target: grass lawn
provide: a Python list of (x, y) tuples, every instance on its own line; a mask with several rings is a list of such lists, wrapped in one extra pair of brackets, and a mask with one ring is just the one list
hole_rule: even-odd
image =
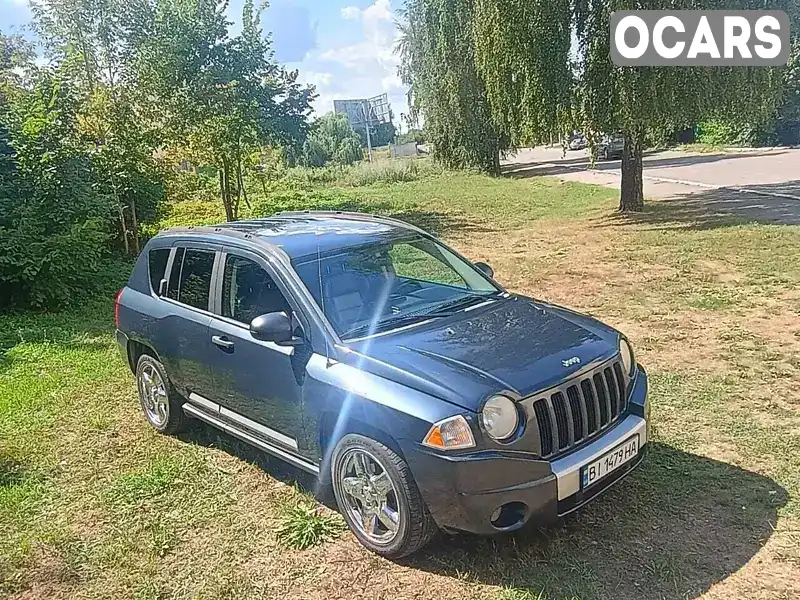
[[(689, 598), (800, 598), (800, 227), (739, 223), (725, 218), (678, 214), (665, 202), (649, 204), (646, 213), (633, 219), (615, 216), (615, 191), (550, 179), (496, 180), (472, 174), (444, 175), (409, 182), (350, 189), (329, 204), (394, 214), (431, 228), (472, 259), (490, 262), (498, 280), (513, 290), (588, 312), (627, 332), (650, 374), (655, 436), (648, 459), (634, 476), (558, 526), (499, 538), (443, 537), (417, 556), (393, 564), (361, 549), (333, 512), (321, 509), (326, 542), (301, 551), (286, 545), (286, 520), (318, 517), (296, 485), (312, 487), (300, 474), (206, 427), (176, 439), (154, 434), (140, 415), (133, 382), (112, 341), (113, 300), (105, 298), (64, 314), (0, 316), (0, 594), (16, 598), (348, 598), (473, 598), (486, 600)], [(170, 224), (213, 218), (216, 209), (188, 204), (167, 217)]]

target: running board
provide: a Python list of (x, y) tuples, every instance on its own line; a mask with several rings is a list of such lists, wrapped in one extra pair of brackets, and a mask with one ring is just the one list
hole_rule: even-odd
[(224, 432), (229, 434), (258, 448), (315, 475), (319, 475), (319, 467), (299, 457), (295, 456), (256, 437), (228, 423), (224, 422), (191, 404), (187, 403), (183, 405), (183, 411), (188, 415), (201, 420)]

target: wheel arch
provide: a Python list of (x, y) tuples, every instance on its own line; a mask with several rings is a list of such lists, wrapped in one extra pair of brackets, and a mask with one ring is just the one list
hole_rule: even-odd
[(319, 442), (322, 455), (321, 466), (319, 476), (326, 484), (331, 482), (330, 464), (335, 447), (342, 438), (349, 434), (355, 434), (370, 438), (381, 443), (390, 449), (404, 460), (406, 460), (400, 445), (395, 437), (384, 429), (367, 422), (358, 416), (352, 415), (345, 417), (344, 421), (340, 423), (339, 413), (330, 410), (324, 414), (320, 420), (319, 433)]
[(139, 360), (142, 355), (148, 355), (161, 362), (160, 358), (155, 350), (150, 345), (134, 340), (129, 339), (128, 341), (126, 350), (128, 365), (132, 373), (136, 374), (136, 368)]

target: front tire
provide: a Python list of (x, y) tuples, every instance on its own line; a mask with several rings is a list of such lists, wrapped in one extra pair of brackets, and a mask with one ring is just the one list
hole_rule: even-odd
[(137, 387), (142, 410), (147, 420), (153, 428), (162, 433), (169, 434), (180, 432), (187, 428), (188, 418), (183, 411), (183, 399), (173, 388), (162, 364), (152, 356), (145, 354), (138, 359), (136, 373)]
[(331, 471), (334, 494), (340, 510), (351, 530), (362, 545), (381, 556), (396, 559), (414, 553), (428, 543), (437, 531), (435, 523), (422, 499), (407, 463), (388, 447), (372, 439), (357, 434), (348, 434), (341, 439), (334, 450), (331, 465)]

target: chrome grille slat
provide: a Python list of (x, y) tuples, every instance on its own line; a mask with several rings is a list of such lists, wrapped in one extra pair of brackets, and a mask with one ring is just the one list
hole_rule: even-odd
[(608, 401), (608, 393), (605, 385), (604, 378), (597, 372), (592, 375), (592, 380), (600, 406), (600, 415), (599, 424), (601, 429), (608, 425), (610, 418), (610, 407)]
[(619, 401), (618, 399), (619, 391), (617, 387), (616, 382), (613, 377), (613, 373), (611, 368), (606, 368), (603, 372), (607, 388), (609, 392), (610, 409), (611, 420), (619, 414), (618, 407)]
[(627, 410), (627, 379), (623, 373), (619, 358), (581, 374), (544, 394), (532, 396), (532, 406), (536, 424), (539, 430), (541, 457), (549, 458), (565, 453), (577, 444), (581, 444), (593, 438), (619, 419)]
[(553, 448), (556, 453), (561, 447), (560, 439), (556, 417), (554, 409), (551, 400), (547, 399), (545, 402), (545, 406), (548, 411), (550, 419), (550, 426), (553, 442)]

